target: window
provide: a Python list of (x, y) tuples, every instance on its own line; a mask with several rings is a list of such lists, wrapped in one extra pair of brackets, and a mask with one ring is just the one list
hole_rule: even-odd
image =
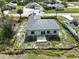
[(54, 31), (55, 34), (57, 31)]
[(47, 31), (47, 34), (51, 33), (49, 32), (51, 31)]
[(41, 31), (41, 34), (45, 34), (45, 31)]
[(31, 34), (34, 34), (34, 31), (32, 31)]

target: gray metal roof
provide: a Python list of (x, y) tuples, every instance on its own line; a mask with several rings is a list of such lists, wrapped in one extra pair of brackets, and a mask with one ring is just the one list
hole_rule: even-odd
[(65, 8), (66, 7), (62, 4), (49, 4), (46, 6), (51, 7), (61, 8)]
[(30, 8), (34, 6), (35, 7), (39, 7), (40, 8), (41, 7), (40, 4), (39, 4), (35, 2), (30, 2), (32, 3), (28, 3), (26, 6), (26, 8)]
[(55, 30), (56, 29), (57, 30), (61, 28), (59, 26), (54, 19), (39, 19), (41, 20), (36, 20), (36, 22), (33, 22), (31, 26), (30, 25), (28, 22), (26, 30), (50, 30), (54, 29)]

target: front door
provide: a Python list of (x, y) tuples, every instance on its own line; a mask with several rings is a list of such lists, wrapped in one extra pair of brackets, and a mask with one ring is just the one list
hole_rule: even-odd
[(41, 31), (41, 35), (45, 35), (45, 31)]

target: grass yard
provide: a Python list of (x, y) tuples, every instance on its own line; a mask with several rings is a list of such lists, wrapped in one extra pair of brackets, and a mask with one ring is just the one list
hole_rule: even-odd
[(53, 10), (44, 10), (45, 13), (57, 13), (55, 12), (60, 13), (79, 13), (79, 9), (67, 9), (59, 11), (56, 11), (52, 9)]
[(73, 4), (75, 6), (79, 6), (79, 2), (68, 2), (66, 3)]

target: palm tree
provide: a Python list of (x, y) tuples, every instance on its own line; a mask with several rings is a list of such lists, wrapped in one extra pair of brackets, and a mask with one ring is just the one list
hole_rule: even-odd
[(21, 19), (21, 15), (23, 12), (23, 10), (22, 9), (18, 9), (17, 12), (20, 16), (20, 20)]

